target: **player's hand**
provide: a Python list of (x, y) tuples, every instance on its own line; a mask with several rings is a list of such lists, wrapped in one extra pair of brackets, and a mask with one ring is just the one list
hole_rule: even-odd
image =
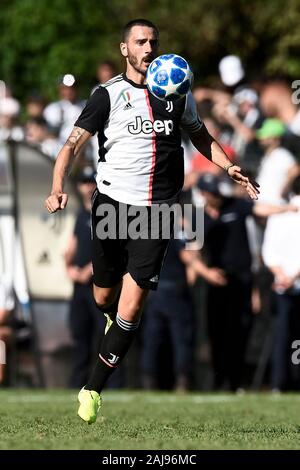
[(259, 184), (254, 180), (250, 178), (244, 174), (239, 166), (233, 165), (228, 170), (228, 174), (236, 183), (241, 185), (245, 188), (249, 195), (251, 199), (258, 199), (259, 189)]
[(49, 213), (55, 213), (56, 211), (65, 209), (68, 199), (68, 195), (65, 193), (52, 193), (45, 201), (45, 206)]

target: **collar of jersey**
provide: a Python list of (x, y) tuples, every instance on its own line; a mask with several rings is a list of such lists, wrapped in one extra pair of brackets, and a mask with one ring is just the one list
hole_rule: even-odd
[(146, 89), (147, 87), (147, 86), (142, 84), (138, 84), (131, 80), (126, 76), (126, 73), (123, 73), (122, 75), (124, 80), (131, 84), (133, 86), (137, 88)]

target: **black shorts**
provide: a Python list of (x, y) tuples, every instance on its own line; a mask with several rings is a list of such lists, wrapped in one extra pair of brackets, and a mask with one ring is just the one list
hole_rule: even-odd
[[(160, 273), (170, 240), (173, 235), (174, 225), (174, 215), (172, 212), (167, 220), (161, 221), (159, 232), (155, 232), (155, 237), (151, 237), (151, 226), (153, 229), (153, 220), (151, 216), (151, 206), (147, 207), (135, 206), (120, 203), (103, 194), (96, 190), (92, 199), (92, 248), (93, 280), (95, 285), (101, 287), (113, 287), (121, 281), (127, 271), (141, 288), (156, 290)], [(138, 219), (133, 214), (142, 214)], [(143, 235), (136, 239), (137, 232)], [(167, 233), (171, 235), (166, 238)], [(105, 211), (108, 207), (109, 212)]]

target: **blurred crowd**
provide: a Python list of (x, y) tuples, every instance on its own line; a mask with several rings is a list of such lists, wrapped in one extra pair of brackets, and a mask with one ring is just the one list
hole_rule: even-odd
[[(291, 361), (293, 341), (300, 339), (300, 211), (300, 111), (292, 85), (280, 80), (250, 80), (240, 58), (231, 54), (219, 62), (219, 87), (214, 89), (195, 86), (193, 92), (202, 119), (212, 136), (218, 140), (231, 160), (260, 184), (259, 202), (251, 202), (241, 186), (233, 185), (224, 171), (204, 158), (192, 145), (187, 136), (183, 135), (183, 146), (185, 150), (185, 182), (181, 202), (193, 204), (195, 212), (204, 210), (204, 246), (190, 250), (183, 237), (172, 241), (164, 265), (158, 291), (151, 294), (146, 305), (141, 333), (136, 346), (139, 352), (139, 385), (147, 389), (164, 387), (164, 379), (169, 373), (171, 388), (182, 391), (197, 387), (197, 364), (208, 362), (211, 368), (207, 387), (214, 390), (241, 391), (252, 383), (256, 372), (265, 364), (270, 377), (263, 382), (274, 392), (300, 388), (300, 369)], [(93, 346), (102, 333), (104, 323), (94, 304), (91, 291), (92, 273), (90, 252), (88, 248), (90, 197), (95, 187), (94, 174), (98, 160), (97, 142), (93, 139), (80, 158), (80, 173), (77, 182), (82, 204), (65, 256), (66, 274), (74, 284), (74, 293), (70, 305), (70, 325), (74, 346), (74, 355), (70, 387), (84, 386), (90, 365)], [(0, 100), (0, 140), (24, 141), (40, 150), (54, 160), (69, 134), (85, 103), (78, 94), (78, 82), (73, 75), (67, 74), (58, 79), (58, 100), (48, 104), (42, 94), (30, 95), (23, 107), (13, 96), (13, 88), (3, 84)], [(0, 274), (0, 339), (8, 342), (12, 332), (9, 325), (10, 304), (5, 302), (4, 273)], [(108, 61), (98, 65), (95, 87), (116, 75), (118, 70)], [(250, 376), (247, 365), (259, 323), (265, 324)], [(268, 322), (257, 320), (259, 314), (267, 316)], [(6, 378), (2, 368), (0, 372), (0, 383)]]

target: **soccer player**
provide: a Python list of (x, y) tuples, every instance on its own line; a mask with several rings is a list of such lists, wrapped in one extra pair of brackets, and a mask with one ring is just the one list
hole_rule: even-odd
[(256, 200), (258, 192), (257, 186), (244, 175), (239, 167), (232, 164), (217, 142), (211, 137), (197, 114), (196, 105), (191, 93), (169, 106), (167, 102), (157, 99), (148, 92), (146, 85), (146, 72), (153, 59), (158, 55), (159, 33), (157, 27), (148, 20), (136, 19), (128, 23), (124, 29), (120, 50), (126, 61), (126, 72), (117, 76), (98, 88), (91, 96), (78, 119), (70, 136), (58, 155), (54, 170), (51, 194), (44, 203), (49, 212), (53, 213), (66, 207), (68, 196), (63, 189), (64, 180), (72, 160), (91, 136), (97, 133), (99, 145), (99, 160), (96, 191), (93, 197), (92, 218), (92, 229), (94, 298), (99, 308), (107, 317), (107, 331), (100, 346), (99, 357), (87, 384), (79, 393), (79, 416), (89, 424), (95, 421), (101, 405), (100, 394), (107, 380), (126, 354), (133, 340), (140, 321), (141, 311), (149, 289), (156, 289), (160, 271), (169, 241), (163, 238), (134, 239), (129, 237), (124, 240), (113, 235), (109, 238), (100, 237), (96, 227), (102, 219), (99, 210), (103, 205), (115, 208), (118, 217), (122, 203), (129, 211), (136, 207), (148, 207), (162, 203), (171, 204), (176, 202), (182, 188), (184, 173), (180, 133), (181, 126), (187, 131), (194, 145), (201, 153), (228, 172), (229, 176), (246, 188), (250, 197)]

